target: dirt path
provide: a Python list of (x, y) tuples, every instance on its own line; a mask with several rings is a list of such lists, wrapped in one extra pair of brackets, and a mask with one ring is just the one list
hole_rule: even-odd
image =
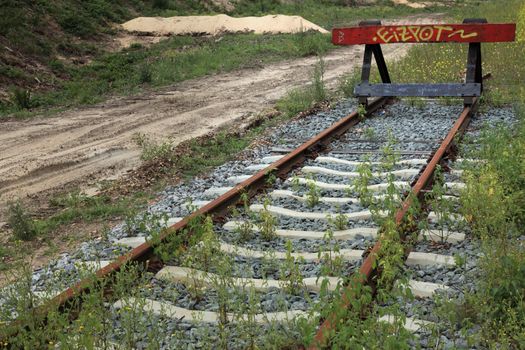
[[(69, 111), (52, 118), (39, 117), (22, 121), (11, 121), (0, 123), (0, 209), (9, 199), (39, 196), (62, 190), (66, 185), (92, 186), (101, 180), (116, 176), (139, 164), (140, 151), (132, 139), (134, 133), (143, 133), (155, 139), (173, 138), (174, 144), (206, 133), (228, 122), (236, 122), (269, 108), (289, 90), (309, 82), (312, 69), (317, 61), (314, 57), (270, 64), (264, 68), (248, 69), (187, 81), (153, 93), (110, 101), (101, 105)], [(325, 56), (326, 70), (325, 79), (328, 85), (335, 86), (339, 77), (361, 64), (363, 47), (344, 47)], [(388, 61), (402, 57), (409, 47), (405, 45), (390, 45), (383, 48)], [(435, 22), (437, 17), (429, 18), (417, 18), (418, 22)]]

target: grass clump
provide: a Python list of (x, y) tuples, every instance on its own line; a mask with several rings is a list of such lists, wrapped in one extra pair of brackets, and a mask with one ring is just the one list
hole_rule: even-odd
[(9, 205), (8, 212), (8, 223), (12, 230), (15, 239), (26, 241), (29, 241), (35, 238), (37, 231), (35, 228), (35, 224), (33, 220), (19, 200)]
[(35, 220), (34, 225), (39, 235), (46, 235), (64, 225), (82, 221), (88, 223), (110, 218), (123, 216), (130, 212), (133, 206), (137, 204), (131, 199), (124, 199), (113, 201), (107, 196), (102, 195), (90, 197), (78, 192), (72, 192), (65, 195), (52, 199), (51, 203), (54, 207), (60, 209), (57, 213), (47, 218)]
[(15, 107), (19, 110), (22, 110), (31, 108), (32, 103), (31, 96), (31, 92), (28, 90), (20, 88), (14, 88), (12, 91), (11, 97), (11, 101)]
[(361, 78), (357, 71), (353, 71), (352, 73), (346, 74), (341, 77), (339, 81), (338, 91), (345, 97), (354, 97), (354, 90), (355, 86), (359, 83)]
[(156, 142), (143, 133), (136, 133), (133, 137), (133, 139), (137, 145), (141, 148), (141, 158), (143, 161), (164, 160), (169, 162), (173, 162), (173, 149), (172, 142), (169, 140), (160, 143)]
[(150, 83), (152, 82), (153, 78), (152, 72), (149, 66), (150, 65), (145, 64), (144, 65), (140, 67), (139, 74), (139, 83), (142, 84)]
[(291, 90), (287, 95), (280, 99), (277, 103), (277, 108), (288, 117), (292, 117), (303, 111), (307, 111), (319, 103), (327, 100), (329, 96), (328, 95), (324, 81), (324, 76), (325, 66), (324, 61), (321, 56), (318, 62), (314, 68), (311, 78), (311, 84), (304, 88), (299, 88)]
[(184, 178), (191, 178), (216, 166), (220, 165), (229, 160), (237, 153), (244, 149), (248, 144), (257, 131), (244, 137), (237, 135), (232, 135), (224, 130), (213, 136), (200, 139), (193, 139), (188, 142), (186, 146), (186, 151), (177, 158), (175, 162), (175, 169), (180, 172)]

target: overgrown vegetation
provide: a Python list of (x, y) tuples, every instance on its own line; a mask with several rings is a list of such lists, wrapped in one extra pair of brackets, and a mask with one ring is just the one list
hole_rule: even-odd
[(479, 140), (480, 147), (470, 147), (465, 156), (469, 158), (483, 159), (483, 162), (473, 164), (466, 170), (465, 179), (467, 187), (461, 197), (461, 211), (470, 224), (473, 234), (479, 238), (483, 255), (478, 262), (481, 269), (475, 292), (468, 292), (463, 300), (453, 300), (452, 304), (445, 302), (441, 306), (452, 324), (467, 330), (474, 329), (474, 332), (467, 332), (469, 342), (488, 348), (517, 349), (525, 347), (525, 301), (523, 291), (525, 287), (525, 248), (521, 242), (524, 234), (523, 228), (525, 223), (525, 176), (523, 172), (525, 164), (525, 112), (522, 107), (517, 110), (520, 119), (515, 126), (500, 125), (485, 129)]
[[(67, 227), (71, 230), (76, 230), (75, 225), (81, 224), (85, 226), (96, 223), (100, 230), (99, 234), (103, 236), (110, 225), (108, 221), (120, 220), (133, 217), (137, 214), (137, 209), (143, 207), (149, 195), (140, 192), (131, 197), (123, 198), (112, 198), (106, 195), (88, 196), (79, 192), (72, 192), (50, 199), (49, 207), (54, 213), (46, 216), (34, 213), (19, 200), (10, 205), (7, 213), (9, 230), (4, 231), (10, 234), (3, 237), (2, 242), (3, 247), (0, 251), (0, 270), (9, 270), (16, 267), (23, 254), (31, 255), (37, 250), (42, 250), (44, 256), (58, 253), (57, 249), (63, 250), (65, 245), (74, 244), (80, 240), (86, 239), (90, 232), (85, 232), (56, 236), (62, 228)], [(21, 254), (13, 254), (16, 250)]]
[[(485, 134), (481, 150), (474, 154), (489, 160), (467, 177), (469, 189), (462, 199), (464, 213), (484, 243), (484, 276), (478, 293), (467, 296), (467, 307), (453, 310), (458, 313), (467, 310), (460, 318), (467, 325), (474, 321), (483, 326), (478, 335), (484, 345), (496, 347), (522, 347), (524, 343), (524, 303), (522, 291), (525, 287), (523, 246), (515, 243), (525, 222), (525, 199), (523, 169), (525, 165), (525, 123), (522, 118), (519, 128), (501, 130)], [(300, 319), (290, 327), (300, 333), (305, 344), (311, 344), (318, 319), (334, 314), (336, 327), (329, 335), (331, 348), (408, 348), (408, 340), (412, 337), (403, 328), (404, 316), (395, 306), (388, 308), (370, 307), (371, 290), (360, 283), (360, 275), (349, 280), (348, 298), (337, 298), (334, 303), (333, 295), (327, 291), (325, 281), (321, 293), (321, 301), (313, 310), (309, 320)], [(188, 254), (186, 264), (209, 271), (215, 264), (216, 279), (211, 282), (218, 297), (218, 311), (220, 315), (218, 336), (208, 337), (209, 343), (226, 347), (228, 337), (235, 333), (228, 326), (228, 311), (234, 309), (246, 332), (241, 332), (252, 350), (263, 340), (280, 347), (293, 345), (298, 342), (280, 328), (270, 335), (271, 339), (262, 338), (254, 320), (258, 307), (258, 299), (254, 288), (250, 289), (248, 300), (232, 303), (232, 285), (230, 259), (219, 252), (218, 241), (209, 218), (198, 218), (190, 227), (192, 235), (188, 241), (189, 231), (173, 236), (171, 244), (159, 249), (158, 254), (166, 261)], [(31, 348), (52, 347), (58, 342), (64, 346), (88, 348), (93, 345), (107, 347), (111, 338), (112, 319), (102, 298), (104, 284), (99, 281), (92, 288), (94, 292), (86, 297), (78, 319), (70, 324), (68, 317), (52, 310), (49, 324), (44, 327), (29, 310), (39, 299), (31, 292), (31, 271), (25, 271), (25, 278), (13, 304), (2, 304), (1, 322), (14, 310), (21, 314), (31, 327), (21, 330), (19, 337), (12, 343), (0, 345)], [(369, 163), (359, 169), (361, 176), (354, 188), (355, 192), (363, 193), (363, 206), (370, 206), (383, 225), (384, 245), (379, 253), (383, 274), (379, 282), (379, 301), (387, 301), (400, 296), (411, 298), (410, 292), (402, 284), (396, 285), (393, 292), (382, 293), (390, 288), (399, 274), (403, 249), (393, 215), (397, 209), (397, 190), (393, 185), (393, 176), (386, 177), (389, 185), (382, 203), (375, 202), (367, 187), (373, 175)], [(188, 153), (181, 157), (173, 157), (171, 147), (150, 143), (143, 137), (137, 138), (143, 146), (145, 160), (169, 157), (184, 174), (191, 176), (223, 162), (241, 149), (263, 129), (275, 121), (266, 122), (244, 135), (221, 134), (205, 141), (191, 141)], [(158, 323), (159, 317), (143, 312), (144, 300), (139, 292), (150, 287), (138, 267), (132, 266), (122, 270), (117, 277), (114, 298), (125, 298), (124, 305), (116, 316), (123, 330), (119, 336), (125, 348), (133, 348), (140, 339), (156, 346), (163, 335), (158, 329), (146, 326)], [(77, 194), (55, 200), (54, 205), (64, 207), (64, 215), (60, 220), (91, 217), (89, 212), (104, 213), (104, 198), (90, 198)], [(298, 294), (302, 288), (302, 276), (288, 240), (286, 262), (281, 272), (285, 288), (291, 293)], [(325, 246), (319, 255), (323, 260), (323, 271), (335, 275), (342, 274), (341, 261), (333, 256), (340, 248), (332, 243), (333, 233), (330, 229), (325, 236)], [(274, 238), (276, 221), (267, 210), (268, 201), (261, 217), (260, 231), (270, 239)], [(384, 150), (383, 169), (388, 172), (393, 169), (397, 158), (391, 141)], [(23, 208), (14, 204), (13, 217), (26, 228), (34, 225)], [(346, 228), (347, 222), (341, 212), (329, 223), (339, 230)], [(314, 207), (320, 198), (318, 189), (314, 186), (308, 189)], [(392, 325), (377, 321), (379, 317), (387, 313), (395, 317)], [(194, 298), (202, 298), (202, 285), (194, 284)], [(252, 226), (244, 228), (246, 235), (243, 239), (249, 239), (253, 233)], [(161, 226), (146, 224), (145, 219), (134, 224), (143, 224), (142, 229)], [(169, 7), (169, 2), (155, 1), (156, 7)], [(349, 308), (344, 301), (359, 295)], [(144, 74), (139, 80), (148, 84), (148, 74)], [(389, 213), (384, 218), (378, 211)], [(174, 333), (173, 338), (185, 336)], [(245, 209), (248, 201), (244, 199)]]

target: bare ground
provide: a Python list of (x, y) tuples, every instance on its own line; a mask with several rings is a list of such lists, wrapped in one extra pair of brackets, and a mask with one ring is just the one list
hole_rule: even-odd
[[(191, 138), (203, 135), (227, 123), (239, 123), (248, 118), (270, 108), (291, 89), (308, 83), (317, 58), (309, 57), (269, 65), (205, 77), (180, 83), (161, 90), (136, 96), (114, 99), (102, 104), (66, 112), (53, 117), (38, 117), (28, 120), (13, 120), (0, 123), (0, 213), (8, 201), (16, 198), (40, 200), (72, 186), (78, 186), (91, 192), (101, 180), (114, 178), (139, 165), (140, 150), (132, 139), (134, 134), (143, 133), (154, 139), (172, 139), (174, 145)], [(335, 86), (339, 78), (361, 64), (363, 46), (352, 46), (333, 51), (325, 57), (326, 68), (325, 79), (328, 86)], [(407, 51), (408, 45), (390, 45), (383, 48), (388, 61), (402, 57)], [(434, 17), (417, 18), (417, 22), (435, 22), (439, 15)], [(415, 22), (413, 17), (408, 21)]]

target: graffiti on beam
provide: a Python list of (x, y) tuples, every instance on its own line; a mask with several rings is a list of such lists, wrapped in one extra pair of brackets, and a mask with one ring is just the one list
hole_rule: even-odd
[(373, 38), (374, 42), (384, 43), (421, 42), (432, 42), (447, 41), (457, 39), (465, 39), (477, 37), (478, 33), (474, 31), (467, 31), (464, 29), (457, 29), (451, 26), (435, 25), (431, 25), (427, 26), (408, 26), (386, 27), (380, 27)]

